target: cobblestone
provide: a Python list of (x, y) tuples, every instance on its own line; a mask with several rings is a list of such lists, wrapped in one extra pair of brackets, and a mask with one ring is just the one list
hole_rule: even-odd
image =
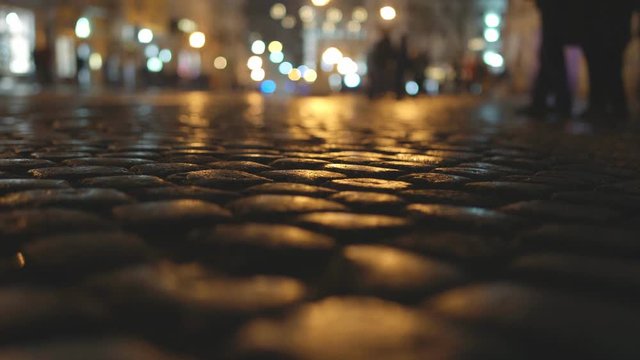
[(538, 359), (543, 358), (638, 359), (639, 287), (640, 134), (632, 127), (595, 133), (585, 123), (541, 124), (512, 116), (509, 105), (464, 96), (367, 101), (356, 96), (279, 99), (250, 94), (216, 95), (201, 93), (114, 94), (70, 96), (46, 92), (33, 97), (6, 98), (0, 109), (0, 358), (209, 359)]

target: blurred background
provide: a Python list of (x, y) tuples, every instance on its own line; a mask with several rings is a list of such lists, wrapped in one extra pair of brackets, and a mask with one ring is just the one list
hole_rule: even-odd
[[(243, 90), (254, 90), (269, 94), (321, 95), (333, 93), (361, 91), (368, 86), (368, 58), (376, 42), (387, 32), (395, 45), (407, 35), (407, 51), (412, 65), (404, 79), (406, 94), (412, 96), (467, 92), (475, 94), (489, 93), (508, 94), (527, 93), (537, 69), (537, 50), (540, 39), (540, 20), (534, 2), (529, 0), (126, 0), (0, 0), (0, 88), (5, 91), (70, 88), (91, 91), (103, 89), (198, 89), (224, 92)], [(630, 99), (640, 99), (640, 58), (639, 19), (634, 19), (634, 39), (628, 49), (624, 70)], [(571, 85), (578, 95), (588, 92), (588, 81), (584, 58), (579, 48), (567, 47), (567, 55)]]

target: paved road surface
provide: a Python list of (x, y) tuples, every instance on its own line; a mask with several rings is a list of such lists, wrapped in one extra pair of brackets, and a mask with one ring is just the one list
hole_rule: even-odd
[(633, 124), (621, 129), (592, 128), (582, 123), (535, 122), (513, 116), (508, 104), (464, 97), (370, 102), (356, 97), (266, 99), (258, 95), (212, 96), (200, 92), (135, 95), (4, 97), (0, 103), (0, 359), (172, 359), (176, 358), (241, 359), (517, 359), (523, 358), (640, 359), (640, 262), (640, 133)]

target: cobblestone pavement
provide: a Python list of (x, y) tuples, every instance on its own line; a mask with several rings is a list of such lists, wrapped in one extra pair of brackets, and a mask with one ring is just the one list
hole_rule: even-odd
[(509, 116), (508, 106), (462, 97), (369, 103), (356, 97), (308, 98), (286, 101), (251, 94), (233, 97), (188, 93), (180, 94), (2, 98), (0, 110), (0, 359), (402, 359), (538, 359), (543, 358), (640, 359), (640, 262), (640, 221), (639, 132), (632, 130), (605, 130), (595, 135), (582, 124), (541, 124)]

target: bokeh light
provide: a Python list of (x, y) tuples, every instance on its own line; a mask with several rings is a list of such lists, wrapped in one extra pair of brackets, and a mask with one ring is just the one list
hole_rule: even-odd
[(248, 59), (247, 66), (250, 70), (254, 70), (262, 68), (263, 64), (263, 61), (261, 57), (257, 56), (252, 56)]
[(269, 43), (268, 48), (269, 52), (275, 53), (280, 52), (282, 52), (284, 47), (282, 43), (279, 41), (273, 41)]
[(305, 70), (303, 77), (305, 81), (309, 83), (313, 83), (317, 80), (318, 76), (317, 72), (315, 70), (311, 69), (310, 69), (306, 71)]
[(299, 81), (302, 77), (301, 71), (297, 69), (293, 69), (289, 72), (288, 76), (290, 80), (295, 81)]
[(338, 72), (343, 75), (353, 74), (358, 72), (358, 67), (357, 63), (350, 58), (348, 57), (343, 57), (339, 62), (337, 68)]
[(281, 22), (281, 26), (286, 29), (292, 29), (296, 26), (297, 22), (295, 17), (290, 15), (288, 16), (286, 16)]
[(353, 11), (352, 15), (352, 19), (359, 22), (365, 22), (368, 18), (368, 14), (367, 10), (363, 7), (356, 7)]
[[(82, 17), (82, 18), (78, 19), (76, 23), (75, 29), (75, 33), (77, 37), (81, 39), (85, 39), (90, 37), (92, 32), (91, 27), (91, 25), (89, 19)], [(8, 15), (7, 16), (7, 24), (9, 24), (9, 20), (8, 19), (10, 14)]]
[(219, 56), (214, 59), (214, 67), (219, 70), (223, 70), (227, 68), (228, 62), (226, 58), (222, 56)]
[(325, 6), (330, 3), (330, 0), (312, 0), (312, 4), (319, 7)]
[(361, 85), (361, 78), (358, 74), (352, 73), (354, 74), (349, 74), (345, 76), (344, 77), (344, 84), (349, 88), (355, 88)]
[(284, 62), (279, 65), (279, 72), (283, 75), (287, 75), (293, 70), (293, 66), (291, 63), (287, 62)]
[(159, 52), (158, 56), (163, 63), (168, 63), (172, 61), (173, 55), (170, 49), (164, 49)]
[(206, 42), (206, 37), (204, 33), (200, 32), (195, 32), (191, 34), (189, 38), (189, 42), (190, 46), (196, 49), (198, 49), (203, 48)]
[(153, 31), (147, 28), (142, 28), (144, 29), (140, 29), (137, 35), (137, 38), (140, 43), (147, 44), (152, 42), (154, 37)]
[(338, 23), (342, 21), (343, 15), (342, 11), (340, 9), (336, 8), (331, 8), (327, 10), (326, 15), (327, 20), (334, 23)]
[(272, 19), (277, 20), (281, 20), (286, 16), (287, 12), (286, 6), (284, 4), (280, 3), (276, 3), (271, 7), (270, 11), (270, 15)]
[(487, 13), (484, 18), (484, 22), (487, 27), (494, 28), (500, 26), (501, 22), (501, 18), (498, 14), (494, 13)]
[(395, 19), (397, 15), (395, 8), (391, 6), (385, 6), (380, 9), (380, 15), (383, 20), (390, 21)]
[(157, 45), (153, 44), (151, 44), (145, 47), (145, 56), (148, 58), (154, 57), (158, 57), (159, 53), (159, 49)]
[(312, 22), (314, 20), (315, 16), (315, 9), (310, 6), (306, 5), (300, 8), (299, 12), (299, 16), (302, 21), (306, 23)]
[(325, 50), (322, 56), (322, 61), (327, 64), (334, 65), (338, 64), (343, 57), (343, 56), (342, 52), (338, 49), (334, 47), (329, 47), (329, 48)]
[(252, 43), (251, 48), (252, 53), (256, 54), (257, 55), (263, 55), (266, 50), (266, 45), (264, 41), (260, 40), (257, 40)]
[(274, 52), (270, 54), (269, 59), (272, 63), (277, 64), (278, 64), (285, 60), (283, 59), (285, 58), (284, 53), (280, 52)]
[(417, 82), (413, 81), (408, 81), (405, 86), (405, 90), (408, 95), (415, 96), (419, 93), (420, 88)]
[(260, 88), (261, 92), (267, 94), (274, 94), (277, 89), (277, 84), (272, 80), (266, 80), (261, 83)]
[(484, 38), (487, 42), (491, 43), (496, 42), (500, 39), (500, 33), (497, 29), (493, 28), (489, 28), (484, 31)]
[(500, 68), (505, 65), (504, 64), (504, 57), (501, 55), (493, 51), (488, 51), (484, 53), (483, 57), (483, 61), (488, 65), (494, 68)]
[(263, 69), (259, 68), (251, 71), (251, 75), (250, 76), (253, 81), (259, 82), (264, 80), (266, 75), (265, 71)]
[(157, 73), (162, 71), (164, 66), (162, 61), (158, 58), (156, 57), (152, 57), (147, 60), (147, 67), (148, 71), (152, 72)]
[(101, 69), (103, 65), (103, 60), (101, 54), (97, 53), (93, 53), (89, 58), (89, 66), (91, 70), (96, 71)]

